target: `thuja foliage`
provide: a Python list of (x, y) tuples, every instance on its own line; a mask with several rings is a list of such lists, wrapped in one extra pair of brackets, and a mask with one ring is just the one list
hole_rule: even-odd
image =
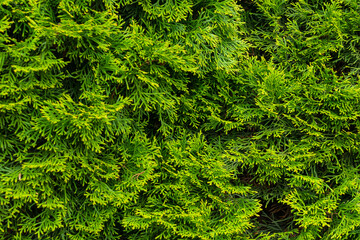
[(311, 1), (267, 0), (241, 1), (225, 0), (0, 0), (0, 239), (315, 239), (360, 239), (360, 90), (359, 85), (360, 63), (360, 0)]

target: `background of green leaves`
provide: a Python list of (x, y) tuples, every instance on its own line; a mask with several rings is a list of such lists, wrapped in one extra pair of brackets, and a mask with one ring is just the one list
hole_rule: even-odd
[(360, 176), (359, 167), (360, 91), (359, 84), (360, 62), (360, 2), (356, 0), (313, 1), (267, 0), (180, 0), (0, 0), (0, 239), (281, 239), (356, 239), (360, 237)]

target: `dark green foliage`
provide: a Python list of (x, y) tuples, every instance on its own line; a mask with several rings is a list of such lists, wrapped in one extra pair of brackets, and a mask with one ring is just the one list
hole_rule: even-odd
[(319, 1), (261, 0), (254, 1), (216, 0), (121, 0), (117, 1), (33, 0), (0, 0), (0, 239), (256, 239), (360, 239), (360, 133), (360, 90), (359, 85), (360, 63), (360, 2), (356, 0)]

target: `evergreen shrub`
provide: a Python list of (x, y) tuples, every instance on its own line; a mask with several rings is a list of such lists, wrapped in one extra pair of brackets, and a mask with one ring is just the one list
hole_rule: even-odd
[(204, 240), (243, 239), (360, 239), (360, 90), (359, 85), (360, 63), (360, 0), (315, 1), (311, 0), (6, 0), (0, 0), (0, 239), (87, 239), (200, 239)]

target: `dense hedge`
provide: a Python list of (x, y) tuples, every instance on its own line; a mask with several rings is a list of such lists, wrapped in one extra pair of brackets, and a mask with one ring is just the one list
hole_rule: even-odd
[(265, 0), (243, 1), (221, 0), (0, 0), (0, 239), (293, 239), (360, 239), (360, 89), (359, 85), (360, 63), (360, 0), (315, 1)]

